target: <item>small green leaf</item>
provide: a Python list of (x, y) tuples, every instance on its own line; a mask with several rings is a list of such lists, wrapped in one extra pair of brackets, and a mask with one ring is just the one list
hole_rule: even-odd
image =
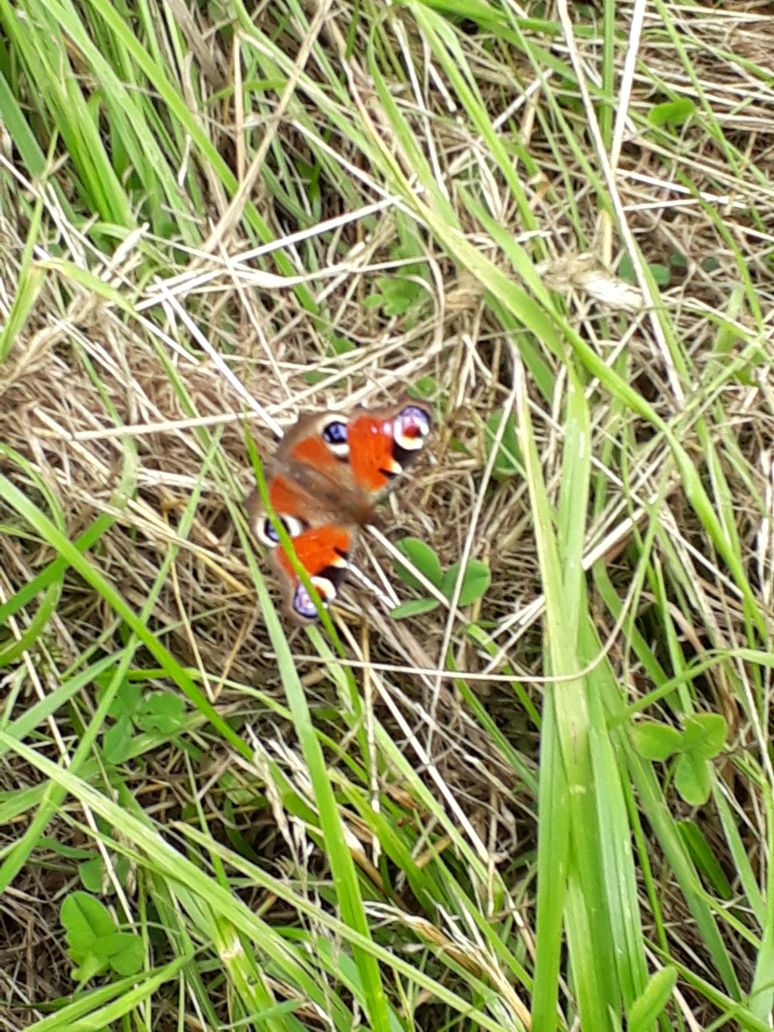
[(410, 600), (402, 603), (390, 611), (390, 615), (393, 619), (398, 620), (432, 611), (438, 607), (440, 603), (434, 599), (425, 598)]
[(634, 1001), (628, 1015), (627, 1028), (629, 1032), (649, 1032), (662, 1014), (670, 998), (677, 980), (677, 972), (674, 967), (668, 966), (651, 976), (645, 988), (638, 998)]
[(60, 918), (65, 930), (71, 959), (78, 965), (73, 972), (73, 977), (82, 982), (88, 981), (109, 966), (120, 975), (135, 974), (143, 964), (143, 942), (135, 933), (120, 932), (106, 907), (96, 898), (82, 891), (76, 891), (65, 899), (60, 910)]
[[(516, 426), (513, 417), (509, 415), (500, 442), (494, 464), (493, 474), (501, 479), (511, 477), (522, 473), (523, 468), (521, 452), (518, 441)], [(491, 415), (487, 421), (485, 435), (487, 456), (490, 456), (505, 414), (503, 410), (498, 410)]]
[[(141, 700), (141, 690), (138, 684), (125, 678), (119, 687), (110, 705), (108, 712), (111, 717), (117, 719), (123, 716), (132, 716), (139, 705)], [(111, 677), (106, 676), (98, 694), (98, 698), (102, 695)]]
[[(443, 571), (437, 555), (433, 549), (425, 542), (419, 539), (411, 537), (407, 537), (398, 542), (397, 548), (423, 575), (430, 583), (439, 588), (443, 579)], [(423, 590), (422, 585), (407, 567), (396, 563), (396, 571), (401, 580), (417, 590)]]
[(340, 336), (333, 336), (330, 341), (330, 348), (333, 355), (342, 355), (350, 352), (356, 349), (356, 345), (348, 339)]
[(378, 277), (376, 281), (382, 308), (387, 316), (400, 316), (406, 313), (411, 306), (422, 296), (423, 290), (420, 284), (402, 276), (393, 276), (389, 277)]
[(720, 753), (725, 746), (727, 730), (726, 721), (722, 715), (713, 713), (692, 715), (684, 722), (683, 749), (687, 752), (692, 752), (705, 759), (711, 759)]
[(85, 889), (93, 893), (101, 892), (104, 868), (101, 856), (96, 856), (78, 865), (78, 871), (81, 882)]
[(407, 388), (407, 392), (408, 396), (414, 399), (425, 400), (436, 398), (439, 389), (437, 380), (433, 376), (429, 375), (419, 379), (412, 385)]
[(681, 796), (689, 805), (700, 806), (707, 802), (710, 794), (710, 769), (707, 761), (693, 753), (682, 753), (677, 762), (675, 773), (675, 787)]
[(178, 696), (170, 692), (159, 691), (148, 694), (143, 700), (141, 707), (135, 715), (135, 725), (147, 733), (172, 734), (180, 729), (185, 713), (185, 706), (183, 700)]
[(127, 716), (121, 716), (116, 723), (103, 736), (103, 749), (105, 758), (109, 763), (118, 764), (124, 761), (130, 753), (133, 736), (133, 729), (131, 719)]
[(67, 942), (73, 951), (86, 953), (98, 938), (113, 931), (115, 924), (107, 908), (93, 896), (78, 890), (65, 898), (60, 909), (60, 920), (66, 931)]
[(127, 932), (113, 931), (99, 941), (97, 945), (99, 953), (108, 959), (111, 968), (119, 975), (126, 976), (137, 973), (142, 966), (144, 953), (142, 940), (137, 934)]
[(627, 283), (634, 284), (636, 283), (636, 277), (633, 264), (630, 257), (626, 254), (624, 254), (618, 266), (618, 276)]
[[(649, 263), (648, 267), (653, 278), (658, 286), (666, 286), (670, 283), (671, 275), (670, 269), (665, 265), (658, 263)], [(618, 277), (629, 284), (636, 284), (637, 278), (635, 274), (633, 265), (628, 255), (624, 255), (621, 260), (618, 267)]]
[(671, 279), (671, 273), (669, 268), (659, 263), (649, 263), (649, 268), (654, 280), (658, 286), (668, 286)]
[(696, 107), (694, 102), (689, 98), (685, 97), (662, 103), (653, 107), (647, 117), (651, 125), (675, 127), (685, 123), (695, 111)]
[[(490, 570), (486, 564), (478, 560), (470, 560), (465, 570), (458, 602), (459, 606), (466, 606), (483, 596), (489, 586), (491, 578)], [(452, 599), (461, 564), (456, 563), (446, 571), (441, 586), (441, 590), (447, 598)]]
[(681, 750), (682, 746), (682, 734), (677, 730), (665, 724), (649, 721), (643, 721), (632, 726), (631, 733), (634, 745), (637, 751), (643, 758), (653, 761), (663, 761), (669, 758), (672, 754)]
[[(85, 889), (94, 894), (111, 895), (116, 891), (111, 879), (105, 879), (105, 866), (101, 855), (96, 855), (78, 865), (78, 870), (81, 881)], [(124, 856), (116, 856), (111, 859), (114, 870), (120, 884), (126, 886), (130, 868), (130, 860)]]

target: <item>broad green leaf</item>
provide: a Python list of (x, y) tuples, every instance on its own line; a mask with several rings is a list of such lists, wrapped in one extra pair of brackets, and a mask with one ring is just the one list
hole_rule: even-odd
[(70, 957), (79, 966), (72, 972), (76, 979), (84, 983), (110, 965), (118, 974), (128, 975), (136, 973), (142, 967), (143, 955), (143, 943), (139, 936), (132, 933), (118, 931), (114, 921), (106, 907), (96, 898), (84, 892), (76, 891), (66, 898), (62, 905), (60, 914), (62, 923), (65, 928)]
[(108, 935), (101, 938), (96, 945), (95, 952), (99, 952), (109, 960), (110, 967), (117, 973), (125, 976), (137, 973), (141, 969), (143, 961), (143, 943), (140, 937), (134, 933), (114, 931)]
[(673, 268), (683, 270), (687, 269), (688, 263), (687, 259), (684, 254), (677, 252), (673, 252), (670, 256), (670, 264)]
[(654, 106), (648, 114), (648, 120), (651, 125), (658, 126), (666, 125), (671, 127), (678, 126), (686, 122), (697, 108), (691, 98), (683, 97)]
[(663, 761), (669, 758), (672, 754), (681, 750), (682, 746), (682, 734), (676, 729), (665, 724), (648, 721), (643, 721), (632, 726), (631, 731), (632, 740), (639, 755), (646, 759), (654, 761)]
[[(443, 571), (437, 555), (433, 549), (425, 542), (419, 539), (411, 537), (407, 537), (398, 542), (397, 548), (434, 586), (440, 587), (443, 580)], [(417, 590), (424, 590), (421, 584), (408, 568), (396, 563), (396, 571), (401, 580)]]
[(329, 342), (331, 352), (335, 355), (342, 355), (350, 352), (356, 349), (356, 345), (351, 341), (345, 337), (334, 335)]
[(103, 736), (103, 749), (106, 760), (113, 764), (118, 764), (123, 762), (129, 754), (133, 737), (133, 728), (131, 719), (127, 716), (121, 716), (118, 720)]
[(423, 598), (425, 599), (416, 599), (407, 601), (399, 605), (390, 611), (390, 616), (395, 620), (403, 619), (432, 611), (438, 607), (440, 603), (434, 599)]
[(148, 694), (144, 699), (134, 718), (135, 724), (142, 730), (149, 733), (172, 734), (180, 728), (185, 715), (185, 706), (182, 698), (170, 692), (159, 691)]
[(93, 896), (79, 890), (69, 895), (63, 902), (60, 911), (60, 919), (66, 931), (67, 941), (74, 953), (86, 952), (99, 937), (112, 932), (115, 928), (115, 924), (107, 908)]
[[(140, 705), (142, 695), (140, 685), (126, 678), (118, 689), (109, 709), (110, 715), (116, 719), (122, 716), (132, 716)], [(106, 687), (109, 682), (109, 678), (105, 677), (103, 686)]]
[[(109, 895), (114, 893), (115, 889), (112, 881), (105, 878), (105, 866), (101, 855), (96, 855), (78, 865), (78, 873), (84, 888), (91, 893), (98, 895)], [(128, 858), (121, 855), (112, 857), (112, 865), (120, 885), (126, 885), (130, 869), (130, 862)]]
[(418, 301), (425, 292), (418, 283), (403, 277), (379, 277), (376, 282), (381, 293), (374, 296), (379, 298), (383, 310), (386, 315), (391, 317), (404, 315), (413, 304)]
[(78, 865), (78, 871), (81, 882), (86, 890), (93, 893), (101, 892), (104, 869), (102, 858), (100, 856), (96, 856), (91, 859)]
[(649, 268), (655, 282), (660, 286), (668, 286), (671, 280), (671, 274), (668, 267), (659, 263), (649, 263)]
[(675, 773), (675, 787), (685, 801), (694, 806), (700, 806), (707, 802), (710, 794), (710, 775), (708, 762), (694, 753), (689, 752), (681, 755), (678, 760)]
[(711, 759), (720, 753), (725, 745), (727, 730), (725, 718), (721, 714), (705, 713), (689, 717), (684, 723), (683, 748), (686, 752), (691, 751), (705, 759)]
[[(486, 564), (479, 560), (469, 560), (463, 575), (463, 580), (458, 601), (459, 606), (464, 606), (470, 604), (483, 596), (489, 585), (491, 578), (490, 570)], [(455, 586), (460, 570), (460, 563), (456, 563), (446, 571), (441, 585), (441, 589), (448, 599), (453, 597)]]
[(424, 400), (435, 398), (438, 393), (438, 383), (435, 377), (429, 375), (419, 379), (407, 389), (408, 396), (415, 399)]

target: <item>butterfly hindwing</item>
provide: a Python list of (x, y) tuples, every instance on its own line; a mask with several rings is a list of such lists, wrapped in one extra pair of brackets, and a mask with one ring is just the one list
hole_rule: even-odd
[[(346, 576), (353, 535), (348, 529), (329, 524), (307, 529), (292, 540), (297, 559), (306, 571), (322, 602), (326, 606), (335, 598)], [(288, 581), (289, 606), (294, 616), (301, 620), (316, 620), (318, 615), (317, 609), (307, 589), (294, 570), (289, 558), (280, 548), (277, 552), (276, 562)]]

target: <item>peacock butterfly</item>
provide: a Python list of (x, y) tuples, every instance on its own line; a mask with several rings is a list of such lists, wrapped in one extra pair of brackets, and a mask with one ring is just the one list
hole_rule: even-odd
[[(398, 405), (371, 410), (356, 408), (349, 416), (331, 411), (303, 414), (284, 437), (265, 470), (270, 503), (291, 539), (298, 559), (305, 568), (325, 607), (335, 598), (346, 576), (356, 530), (373, 520), (375, 503), (392, 481), (417, 457), (432, 426), (431, 409), (426, 403), (406, 399)], [(319, 615), (310, 594), (296, 574), (268, 514), (263, 510), (258, 492), (253, 492), (246, 503), (256, 538), (272, 550), (273, 561), (286, 590), (289, 612), (299, 622), (310, 623)]]

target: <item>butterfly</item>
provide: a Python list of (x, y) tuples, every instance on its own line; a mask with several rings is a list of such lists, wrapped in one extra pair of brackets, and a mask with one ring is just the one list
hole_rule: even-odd
[[(347, 574), (353, 542), (359, 528), (374, 520), (374, 506), (393, 480), (417, 457), (432, 426), (430, 405), (407, 399), (397, 405), (372, 410), (358, 408), (348, 415), (330, 411), (303, 414), (287, 432), (265, 469), (269, 501), (293, 544), (296, 556), (326, 607), (335, 598)], [(285, 589), (289, 611), (296, 622), (311, 623), (319, 616), (311, 595), (298, 576), (256, 491), (246, 502), (255, 537), (272, 550), (273, 562)]]

